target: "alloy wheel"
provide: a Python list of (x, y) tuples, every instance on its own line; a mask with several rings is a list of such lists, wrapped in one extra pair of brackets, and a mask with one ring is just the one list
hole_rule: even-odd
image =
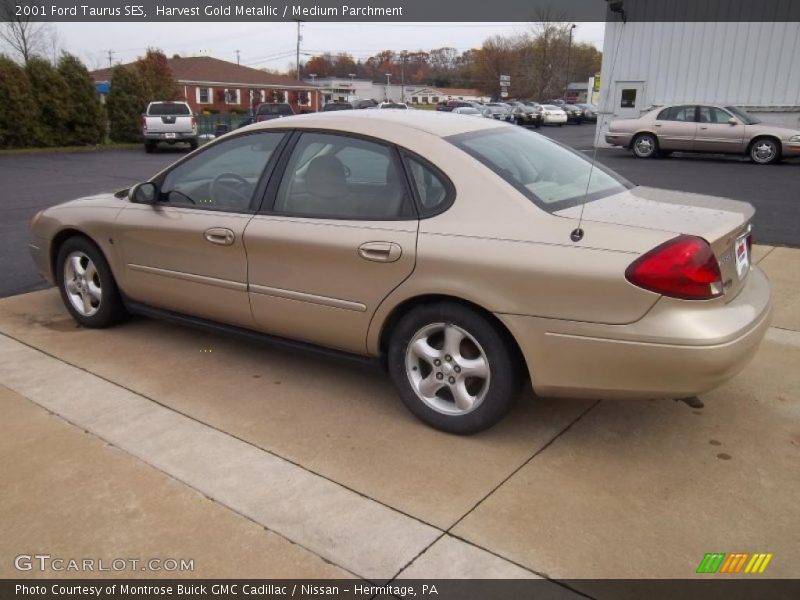
[(773, 161), (777, 153), (777, 145), (771, 140), (762, 139), (757, 141), (754, 145), (751, 151), (751, 156), (756, 163), (765, 164)]
[(64, 262), (64, 276), (63, 281), (66, 294), (73, 308), (82, 316), (90, 317), (98, 313), (102, 300), (102, 287), (98, 271), (95, 264), (88, 255), (80, 251), (74, 251), (69, 254)]
[(406, 356), (406, 374), (413, 390), (424, 403), (437, 412), (448, 415), (462, 415), (472, 412), (481, 405), (489, 388), (490, 380), (490, 368), (486, 352), (471, 334), (457, 325), (446, 323), (434, 323), (421, 328), (413, 337), (407, 347)]

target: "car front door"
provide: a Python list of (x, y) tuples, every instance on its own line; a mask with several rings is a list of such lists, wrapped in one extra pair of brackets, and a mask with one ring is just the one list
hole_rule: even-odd
[(659, 148), (665, 150), (692, 151), (697, 126), (696, 119), (696, 106), (692, 105), (666, 107), (657, 115), (654, 126), (659, 143)]
[(268, 333), (359, 353), (365, 352), (368, 325), (379, 303), (414, 270), (418, 220), (405, 176), (394, 147), (375, 141), (332, 133), (307, 132), (296, 135), (290, 153), (282, 159), (283, 177), (273, 177), (262, 213), (254, 217), (245, 230), (245, 242), (248, 252), (250, 301), (257, 327)]
[(744, 144), (745, 126), (731, 114), (721, 108), (712, 106), (700, 106), (698, 113), (698, 123), (695, 138), (694, 149), (698, 151), (728, 153), (742, 153)]
[(253, 326), (247, 291), (247, 262), (243, 234), (263, 193), (266, 177), (285, 134), (278, 132), (259, 132), (240, 135), (214, 144), (174, 166), (154, 180), (158, 186), (159, 198), (155, 204), (129, 204), (120, 214), (116, 222), (115, 237), (124, 265), (119, 285), (130, 299), (155, 307), (240, 326)]

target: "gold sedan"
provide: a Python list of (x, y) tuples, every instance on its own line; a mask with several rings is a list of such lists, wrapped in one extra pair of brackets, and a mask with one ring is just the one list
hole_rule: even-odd
[(578, 154), (535, 133), (496, 121), (421, 111), (344, 111), (292, 117), (253, 125), (217, 139), (130, 190), (80, 199), (47, 209), (33, 218), (31, 251), (42, 275), (58, 285), (67, 310), (84, 327), (107, 327), (135, 312), (319, 346), (382, 360), (405, 403), (422, 421), (449, 432), (470, 433), (492, 426), (508, 411), (527, 375), (538, 395), (592, 398), (688, 397), (710, 390), (740, 371), (753, 355), (768, 326), (771, 312), (771, 292), (764, 274), (750, 262), (752, 207), (746, 203), (636, 187)]

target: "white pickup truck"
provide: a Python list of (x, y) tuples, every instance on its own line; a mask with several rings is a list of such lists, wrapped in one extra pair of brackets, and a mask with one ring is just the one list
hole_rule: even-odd
[(178, 102), (156, 101), (149, 104), (145, 113), (142, 117), (142, 122), (145, 151), (149, 153), (154, 151), (159, 142), (165, 142), (171, 144), (180, 143), (188, 143), (192, 151), (198, 147), (198, 138), (197, 121), (189, 105), (185, 102)]

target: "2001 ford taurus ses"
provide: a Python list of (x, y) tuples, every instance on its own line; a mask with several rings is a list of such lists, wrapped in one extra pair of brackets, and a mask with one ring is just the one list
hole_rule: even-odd
[(442, 430), (468, 434), (491, 426), (508, 411), (526, 374), (538, 395), (595, 398), (682, 398), (708, 391), (739, 372), (753, 355), (769, 324), (772, 297), (766, 276), (750, 261), (752, 206), (741, 202), (634, 187), (614, 173), (535, 133), (490, 120), (421, 111), (346, 111), (299, 116), (256, 124), (216, 140), (130, 190), (80, 199), (46, 209), (33, 219), (31, 249), (40, 272), (58, 286), (68, 311), (84, 327), (107, 327), (131, 312), (177, 317), (382, 358), (405, 404), (420, 419)]

